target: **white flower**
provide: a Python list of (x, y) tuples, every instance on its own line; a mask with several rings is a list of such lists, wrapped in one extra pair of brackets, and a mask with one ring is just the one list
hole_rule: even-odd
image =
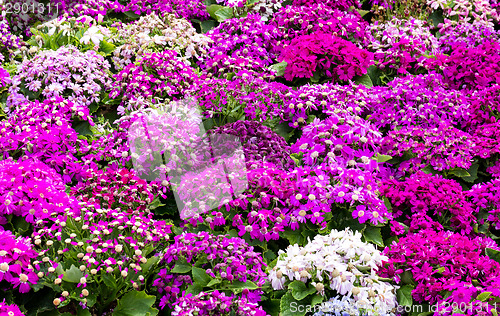
[(92, 26), (85, 32), (83, 36), (80, 40), (81, 43), (88, 44), (91, 42), (96, 46), (99, 46), (100, 42), (104, 39), (104, 35), (100, 34), (99, 30), (96, 26)]

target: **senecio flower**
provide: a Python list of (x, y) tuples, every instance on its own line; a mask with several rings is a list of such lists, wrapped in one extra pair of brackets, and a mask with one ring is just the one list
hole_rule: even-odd
[(286, 289), (290, 283), (295, 280), (315, 286), (319, 294), (323, 296), (331, 294), (352, 297), (353, 301), (367, 311), (367, 315), (383, 315), (390, 312), (396, 305), (395, 287), (379, 279), (377, 272), (379, 266), (389, 259), (380, 253), (372, 244), (366, 243), (361, 240), (361, 232), (354, 233), (348, 228), (343, 231), (333, 230), (328, 236), (318, 235), (304, 247), (298, 246), (297, 244), (291, 245), (285, 251), (281, 250), (278, 253), (278, 260), (275, 267), (271, 270), (269, 275), (272, 286), (275, 290)]
[(98, 27), (94, 26), (92, 26), (85, 32), (83, 36), (80, 40), (81, 43), (88, 44), (91, 42), (96, 46), (99, 46), (100, 42), (104, 39), (104, 35), (100, 33), (100, 31)]
[(3, 302), (0, 302), (0, 315), (17, 316), (24, 316), (24, 315), (20, 310), (18, 306), (14, 304), (10, 305), (7, 305), (4, 300)]
[[(38, 278), (31, 265), (32, 260), (38, 256), (37, 252), (33, 249), (28, 237), (20, 237), (16, 238), (10, 231), (0, 231), (0, 282), (5, 281), (11, 284), (15, 288), (19, 288), (19, 293), (25, 293), (30, 291), (31, 284), (37, 284)], [(2, 311), (2, 303), (0, 303), (0, 311)]]

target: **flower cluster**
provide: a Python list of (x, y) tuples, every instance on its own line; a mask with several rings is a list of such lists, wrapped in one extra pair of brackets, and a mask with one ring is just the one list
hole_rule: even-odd
[(394, 179), (387, 179), (382, 182), (380, 186), (380, 191), (382, 195), (388, 198), (393, 207), (394, 218), (399, 218), (413, 230), (418, 229), (421, 223), (412, 219), (419, 218), (428, 218), (429, 223), (439, 222), (438, 226), (445, 225), (457, 230), (465, 234), (471, 233), (476, 220), (474, 216), (474, 210), (473, 205), (466, 200), (466, 195), (463, 191), (459, 183), (453, 180), (446, 179), (438, 175), (427, 174), (419, 172), (401, 181)]
[(12, 215), (22, 218), (32, 224), (40, 224), (51, 217), (59, 214), (63, 214), (77, 206), (74, 200), (69, 197), (65, 192), (65, 188), (61, 178), (53, 169), (42, 163), (30, 160), (20, 161), (17, 162), (10, 159), (0, 161), (0, 224), (6, 224), (6, 220), (5, 216)]
[(350, 12), (334, 9), (324, 3), (316, 3), (311, 6), (286, 6), (281, 8), (275, 15), (273, 21), (284, 35), (284, 39), (292, 39), (299, 36), (317, 32), (322, 32), (336, 35), (345, 39), (354, 39), (359, 42), (363, 42), (367, 35), (366, 30), (367, 24), (356, 11)]
[(173, 50), (166, 50), (160, 53), (146, 53), (134, 64), (129, 64), (116, 75), (116, 79), (109, 97), (115, 99), (122, 100), (119, 110), (119, 114), (123, 114), (128, 111), (138, 110), (148, 106), (148, 102), (152, 102), (152, 98), (159, 98), (163, 101), (178, 99), (183, 97), (187, 89), (194, 89), (198, 84), (199, 79), (193, 69), (177, 58), (177, 52)]
[[(382, 129), (388, 128), (392, 131), (399, 126), (415, 126), (437, 128), (447, 125), (453, 125), (457, 126), (470, 121), (470, 115), (480, 115), (470, 107), (470, 98), (467, 98), (465, 94), (459, 91), (449, 89), (445, 84), (441, 75), (433, 74), (409, 76), (397, 78), (388, 83), (387, 87), (380, 87), (376, 89), (376, 96), (367, 100), (368, 104), (369, 120), (376, 126)], [(477, 102), (481, 102), (479, 97)]]
[(265, 121), (275, 119), (275, 116), (283, 106), (283, 100), (290, 89), (286, 86), (277, 82), (270, 82), (258, 76), (254, 73), (246, 72), (241, 71), (241, 77), (234, 77), (230, 80), (221, 78), (210, 78), (206, 79), (199, 85), (197, 90), (190, 92), (197, 98), (198, 102), (206, 117), (213, 118), (216, 125), (221, 126), (228, 122), (228, 117), (235, 120), (241, 119)]
[[(476, 207), (477, 211), (482, 211), (488, 214), (486, 219), (488, 223), (496, 229), (500, 229), (500, 194), (499, 189), (500, 179), (494, 179), (488, 182), (477, 184), (472, 187), (470, 191), (466, 192), (467, 196), (472, 204)], [(486, 222), (483, 219), (482, 223)]]
[(452, 126), (445, 124), (439, 127), (427, 128), (414, 126), (404, 127), (389, 132), (382, 142), (382, 152), (387, 155), (400, 157), (404, 155), (410, 155), (411, 161), (421, 166), (429, 165), (439, 171), (457, 168), (469, 169), (472, 163), (473, 153), (472, 151), (473, 143), (470, 135)]
[[(45, 282), (51, 284), (54, 291), (61, 296), (54, 301), (55, 306), (63, 306), (74, 300), (81, 302), (86, 307), (96, 306), (102, 313), (121, 294), (116, 291), (108, 297), (100, 297), (96, 295), (98, 284), (103, 281), (109, 286), (115, 288), (138, 289), (142, 287), (146, 279), (154, 274), (154, 269), (149, 269), (157, 254), (156, 247), (165, 247), (171, 232), (171, 226), (162, 221), (153, 220), (151, 216), (136, 211), (132, 214), (116, 209), (107, 209), (95, 208), (92, 204), (81, 203), (81, 209), (54, 217), (50, 223), (34, 232), (34, 244), (39, 245), (39, 260), (32, 263), (38, 272), (38, 276)], [(65, 260), (66, 256), (74, 260)]]
[(470, 284), (474, 283), (481, 287), (487, 286), (498, 277), (499, 264), (485, 255), (485, 248), (499, 249), (493, 239), (478, 237), (470, 238), (457, 233), (446, 231), (437, 232), (429, 229), (410, 234), (400, 239), (384, 250), (384, 254), (390, 259), (379, 271), (380, 276), (394, 278), (398, 283), (409, 272), (416, 285), (412, 293), (413, 298), (418, 302), (425, 301), (434, 304), (444, 299), (443, 295), (453, 284)]
[(258, 14), (250, 14), (243, 18), (226, 20), (217, 27), (209, 31), (207, 35), (212, 41), (207, 53), (198, 64), (203, 71), (211, 76), (219, 76), (232, 73), (236, 75), (242, 70), (254, 72), (260, 75), (265, 75), (270, 76), (272, 73), (268, 68), (277, 58), (278, 51), (276, 45), (280, 35), (277, 28), (262, 21)]
[(485, 88), (492, 85), (500, 83), (500, 42), (488, 39), (476, 46), (472, 46), (456, 45), (452, 50), (449, 56), (440, 54), (436, 55), (436, 59), (427, 59), (424, 63), (426, 68), (433, 69), (443, 74), (447, 83), (453, 88), (458, 89)]
[(80, 52), (75, 46), (62, 46), (57, 51), (49, 50), (42, 51), (32, 59), (27, 59), (21, 64), (12, 80), (12, 85), (9, 90), (10, 94), (7, 105), (11, 107), (27, 99), (33, 100), (37, 98), (42, 100), (62, 96), (78, 105), (87, 105), (96, 104), (100, 101), (101, 93), (110, 88), (111, 80), (108, 73), (110, 66), (109, 62), (102, 56), (91, 50), (84, 53)]
[[(266, 282), (266, 275), (263, 270), (266, 266), (263, 262), (261, 255), (257, 253), (242, 239), (220, 235), (216, 236), (206, 232), (198, 233), (186, 233), (176, 236), (173, 243), (165, 251), (161, 262), (165, 264), (166, 268), (162, 269), (153, 284), (162, 296), (159, 306), (182, 304), (182, 301), (176, 301), (181, 290), (185, 290), (186, 285), (199, 278), (199, 273), (205, 274), (218, 282), (212, 282), (208, 280), (202, 284), (198, 284), (199, 289), (217, 284), (217, 288), (226, 287), (231, 288), (231, 284), (254, 284), (254, 288), (261, 287)], [(251, 304), (260, 301), (260, 290), (247, 290), (241, 293), (240, 300), (245, 296)], [(186, 273), (191, 271), (193, 278), (186, 274), (181, 280), (179, 273)]]
[[(377, 274), (378, 266), (388, 259), (383, 255), (371, 244), (362, 242), (360, 232), (354, 233), (348, 229), (341, 231), (334, 230), (327, 236), (318, 235), (305, 246), (290, 245), (286, 251), (279, 250), (279, 260), (269, 274), (274, 289), (282, 289), (290, 287), (295, 281), (313, 285), (319, 294), (323, 296), (332, 294), (351, 297), (356, 304), (365, 304), (363, 309), (388, 313), (397, 305), (394, 287), (388, 283), (380, 280)], [(368, 315), (376, 315), (372, 313)]]
[(37, 252), (34, 250), (29, 238), (25, 237), (19, 237), (17, 238), (9, 231), (0, 230), (0, 281), (6, 281), (14, 288), (18, 288), (20, 293), (24, 293), (29, 292), (32, 285), (38, 283), (38, 277), (34, 270), (32, 265), (33, 259), (37, 257)]
[(154, 13), (152, 13), (130, 24), (124, 25), (118, 30), (117, 42), (124, 42), (113, 51), (113, 61), (116, 67), (120, 69), (135, 61), (135, 58), (144, 55), (145, 53), (160, 52), (166, 49), (177, 51), (177, 57), (189, 65), (192, 58), (199, 59), (207, 53), (207, 47), (211, 39), (202, 34), (198, 34), (191, 24), (187, 20), (178, 18), (173, 14), (165, 14), (161, 16)]
[(273, 163), (277, 166), (282, 167), (286, 170), (292, 167), (294, 163), (290, 157), (290, 148), (284, 139), (269, 128), (258, 122), (252, 121), (236, 121), (238, 122), (228, 124), (210, 131), (211, 134), (223, 134), (237, 136), (241, 142), (247, 165), (251, 165), (253, 161), (265, 161)]
[(67, 183), (71, 178), (71, 169), (64, 168), (74, 164), (80, 141), (76, 132), (72, 126), (72, 119), (85, 121), (90, 120), (90, 124), (93, 124), (90, 118), (88, 108), (84, 105), (78, 104), (65, 100), (61, 96), (41, 102), (37, 100), (31, 102), (25, 101), (15, 107), (9, 114), (8, 119), (0, 122), (0, 148), (3, 153), (4, 158), (11, 157), (17, 159), (37, 159), (63, 173), (63, 180)]
[(18, 306), (14, 304), (10, 305), (6, 304), (4, 300), (3, 302), (0, 302), (0, 311), (3, 315), (14, 316), (24, 316), (24, 315), (20, 310)]
[(196, 295), (189, 293), (179, 298), (174, 305), (174, 311), (172, 312), (172, 316), (187, 316), (195, 314), (202, 316), (216, 315), (225, 316), (266, 316), (267, 314), (261, 307), (254, 303), (249, 302), (246, 298), (238, 298), (233, 295), (227, 295), (223, 292), (216, 290), (210, 293), (201, 292)]
[(314, 76), (320, 78), (325, 77), (334, 81), (346, 81), (365, 74), (373, 59), (373, 54), (357, 47), (350, 42), (341, 38), (327, 33), (320, 32), (316, 32), (312, 34), (299, 36), (293, 39), (290, 44), (283, 49), (279, 58), (280, 62), (286, 62), (285, 79), (291, 81), (295, 78), (304, 78), (308, 79)]
[(136, 175), (134, 171), (130, 171), (126, 168), (116, 169), (109, 168), (104, 170), (90, 170), (91, 174), (87, 175), (84, 181), (79, 183), (71, 189), (71, 193), (77, 200), (92, 204), (100, 208), (115, 209), (119, 208), (126, 212), (130, 210), (139, 211), (146, 211), (147, 207), (154, 199), (154, 188), (155, 184), (150, 184)]
[(397, 75), (415, 71), (422, 57), (426, 55), (435, 55), (438, 51), (438, 41), (431, 33), (429, 28), (424, 21), (412, 18), (406, 21), (405, 20), (395, 19), (382, 23), (376, 22), (368, 27), (368, 48), (374, 53), (375, 65), (380, 69), (393, 75)]
[(484, 43), (491, 40), (500, 41), (500, 33), (493, 28), (492, 26), (484, 24), (476, 20), (471, 23), (459, 23), (456, 21), (446, 19), (440, 26), (439, 32), (441, 35), (439, 38), (439, 45), (442, 51), (449, 54), (454, 48), (458, 46), (473, 47)]

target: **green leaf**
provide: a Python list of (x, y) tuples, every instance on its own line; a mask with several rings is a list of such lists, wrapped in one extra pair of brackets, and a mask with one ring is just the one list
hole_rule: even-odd
[(192, 268), (192, 264), (191, 264), (186, 261), (187, 260), (183, 258), (180, 260), (175, 262), (174, 268), (170, 271), (173, 273), (185, 273), (190, 272)]
[(207, 6), (207, 13), (214, 19), (216, 19), (215, 12), (225, 7), (220, 5), (214, 4), (213, 5)]
[(152, 307), (156, 300), (156, 296), (148, 295), (143, 291), (139, 292), (139, 291), (132, 290), (124, 295), (121, 299), (118, 300), (118, 305), (114, 310), (112, 316), (153, 316), (158, 314), (158, 310)]
[(382, 247), (384, 246), (383, 239), (381, 233), (381, 228), (378, 227), (368, 226), (363, 230), (363, 235), (365, 239), (365, 241), (374, 243)]
[(105, 285), (110, 289), (115, 289), (117, 286), (117, 284), (114, 276), (112, 275), (114, 274), (103, 274), (102, 277), (102, 279)]
[(139, 19), (140, 17), (141, 16), (131, 11), (127, 11), (129, 12), (124, 12), (124, 14), (128, 17), (132, 19)]
[(471, 175), (465, 169), (461, 168), (456, 168), (449, 170), (448, 173), (457, 177), (463, 178), (464, 177), (470, 177)]
[(281, 297), (280, 304), (280, 306), (281, 316), (304, 316), (305, 314), (305, 309), (306, 308), (302, 309), (297, 308), (301, 305), (306, 305), (302, 302), (299, 302), (293, 297), (291, 292), (290, 291)]
[(308, 296), (312, 294), (316, 293), (316, 289), (312, 286), (308, 288), (304, 283), (298, 280), (295, 280), (288, 285), (288, 288), (291, 289), (292, 296), (297, 300), (301, 301), (302, 300)]
[(362, 17), (369, 13), (369, 11), (358, 9), (355, 10), (362, 16), (360, 17)]
[(413, 290), (413, 286), (408, 285), (404, 285), (406, 286), (403, 286), (397, 290), (397, 299), (399, 303), (399, 305), (406, 306), (412, 306), (413, 302), (411, 291)]
[(216, 19), (218, 22), (222, 22), (225, 20), (230, 19), (234, 17), (233, 10), (232, 8), (225, 7), (215, 12)]
[(485, 251), (486, 255), (493, 260), (494, 260), (500, 263), (500, 251), (490, 248), (486, 248)]
[(471, 175), (469, 176), (462, 177), (463, 180), (467, 182), (472, 183), (476, 180), (478, 179), (478, 170), (479, 164), (477, 163), (474, 164), (466, 171)]
[(222, 281), (219, 279), (212, 279), (207, 285), (207, 287), (212, 287), (214, 285), (220, 284)]
[(90, 125), (88, 121), (76, 121), (76, 120), (72, 122), (72, 126), (74, 130), (78, 133), (78, 135), (86, 136), (87, 135), (93, 135), (92, 131), (90, 129)]
[(192, 267), (192, 271), (193, 279), (194, 283), (202, 287), (208, 286), (206, 285), (211, 281), (211, 277), (207, 274), (205, 269), (200, 268), (196, 267)]
[(313, 297), (311, 303), (312, 306), (314, 306), (322, 303), (324, 299), (324, 296), (317, 294), (314, 296)]
[(480, 294), (479, 294), (476, 299), (482, 302), (484, 302), (489, 298), (492, 293), (493, 292), (484, 292)]
[(359, 85), (363, 85), (367, 87), (373, 87), (373, 83), (369, 75), (367, 74), (365, 74), (361, 76), (357, 76), (354, 78), (354, 82)]
[(245, 282), (237, 281), (233, 281), (229, 286), (228, 288), (232, 290), (241, 290), (245, 289), (254, 290), (259, 288), (256, 284), (250, 281)]
[(386, 162), (392, 159), (392, 156), (387, 155), (383, 155), (379, 153), (378, 152), (376, 158), (375, 156), (376, 161), (381, 163)]
[(104, 40), (103, 39), (100, 43), (100, 45), (99, 50), (104, 53), (105, 53), (106, 56), (110, 55), (116, 48), (116, 46), (115, 45)]
[(72, 265), (71, 266), (69, 269), (64, 271), (62, 280), (73, 283), (79, 283), (81, 278), (83, 277), (83, 272), (79, 270), (76, 266)]
[(276, 72), (276, 76), (280, 77), (284, 75), (286, 67), (287, 67), (287, 62), (279, 62), (281, 63), (277, 63), (270, 66), (270, 68)]
[(208, 20), (200, 22), (200, 26), (202, 33), (206, 33), (212, 29), (216, 26), (215, 21), (211, 20)]
[(299, 229), (295, 229), (297, 230), (285, 230), (283, 233), (284, 237), (289, 240), (290, 244), (297, 244), (302, 245), (302, 244), (305, 240), (305, 239), (301, 233), (301, 230)]
[(265, 311), (272, 316), (279, 316), (280, 308), (280, 300), (276, 299), (270, 299), (263, 301), (262, 300), (261, 304)]

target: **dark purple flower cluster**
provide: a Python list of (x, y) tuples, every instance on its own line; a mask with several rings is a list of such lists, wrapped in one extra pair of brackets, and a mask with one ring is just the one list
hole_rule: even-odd
[(241, 142), (248, 168), (255, 161), (264, 161), (272, 163), (286, 170), (290, 168), (294, 165), (293, 161), (290, 157), (290, 147), (282, 137), (272, 131), (270, 128), (263, 125), (259, 122), (251, 121), (237, 121), (209, 131), (212, 134), (223, 134), (237, 136)]
[(309, 79), (316, 75), (319, 78), (325, 77), (333, 81), (346, 81), (365, 74), (373, 59), (373, 54), (359, 48), (350, 42), (339, 37), (323, 32), (316, 32), (309, 35), (304, 35), (294, 38), (288, 46), (284, 47), (279, 58), (280, 62), (287, 62), (287, 66), (285, 72), (285, 79), (291, 81), (295, 78), (304, 78)]
[(249, 302), (246, 298), (239, 298), (234, 295), (228, 295), (223, 292), (216, 290), (210, 293), (201, 292), (196, 295), (189, 293), (179, 298), (173, 306), (174, 310), (171, 316), (187, 316), (192, 315), (194, 311), (200, 316), (218, 315), (223, 316), (266, 316), (267, 314), (261, 307), (254, 303)]
[(382, 195), (388, 198), (393, 207), (393, 214), (395, 219), (399, 218), (403, 222), (413, 231), (420, 229), (421, 222), (414, 219), (420, 219), (424, 218), (428, 220), (429, 224), (442, 229), (445, 226), (461, 232), (467, 234), (471, 233), (476, 222), (474, 206), (466, 199), (466, 192), (463, 192), (459, 183), (453, 180), (446, 179), (438, 175), (426, 174), (421, 171), (402, 180), (390, 179), (384, 180), (380, 185), (379, 189)]
[[(216, 236), (206, 232), (186, 233), (176, 236), (173, 244), (166, 249), (161, 262), (167, 266), (159, 272), (159, 276), (153, 284), (163, 296), (160, 302), (160, 306), (172, 306), (177, 301), (180, 291), (184, 291), (187, 285), (192, 283), (192, 278), (186, 275), (181, 279), (179, 273), (188, 273), (191, 269), (185, 269), (185, 265), (192, 266), (192, 273), (195, 280), (199, 277), (194, 270), (198, 269), (212, 278), (219, 281), (219, 288), (224, 283), (228, 287), (236, 282), (253, 282), (258, 288), (265, 284), (266, 278), (264, 271), (266, 266), (260, 254), (256, 253), (243, 239), (220, 235)], [(252, 304), (260, 301), (260, 290), (248, 290), (240, 298), (247, 297)], [(209, 286), (207, 281), (202, 287)]]

